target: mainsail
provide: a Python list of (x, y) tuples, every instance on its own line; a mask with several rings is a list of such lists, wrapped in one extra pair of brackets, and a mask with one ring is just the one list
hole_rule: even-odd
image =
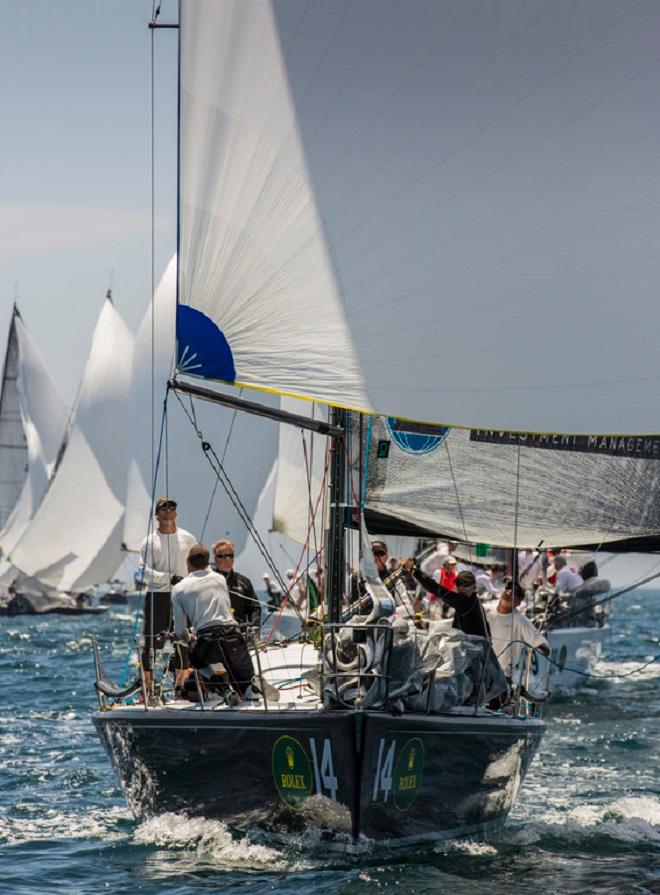
[(424, 0), (301, 4), (274, 0), (191, 0), (181, 5), (179, 367), (188, 373), (406, 419), (499, 430), (566, 433), (655, 433), (660, 415), (657, 286), (660, 276), (657, 233), (660, 222), (660, 135), (658, 102), (660, 5), (653, 3), (536, 4), (509, 0), (489, 4)]
[(18, 338), (15, 325), (20, 318), (16, 307), (14, 306), (6, 351), (0, 397), (0, 531), (4, 528), (19, 498), (27, 476), (27, 443), (20, 410), (20, 402), (18, 385), (19, 353)]
[(0, 404), (0, 467), (2, 478), (0, 483), (1, 505), (0, 547), (3, 558), (9, 554), (27, 527), (46, 490), (65, 431), (68, 414), (45, 365), (23, 322), (18, 309), (14, 307), (8, 342)]
[(133, 338), (111, 301), (106, 299), (94, 332), (89, 358), (83, 376), (76, 415), (55, 475), (33, 519), (9, 558), (17, 568), (47, 584), (62, 590), (79, 588), (106, 580), (115, 572), (122, 559), (120, 551), (126, 481), (128, 430), (128, 397), (132, 368)]

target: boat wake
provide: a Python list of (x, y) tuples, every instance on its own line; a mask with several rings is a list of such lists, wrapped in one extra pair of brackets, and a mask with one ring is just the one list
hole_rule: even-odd
[[(303, 861), (300, 856), (291, 854), (256, 841), (248, 835), (237, 839), (225, 824), (219, 821), (196, 817), (192, 818), (173, 813), (165, 813), (141, 822), (133, 835), (134, 844), (154, 846), (177, 853), (181, 860), (176, 862), (176, 869), (183, 873), (193, 867), (198, 871), (203, 867), (215, 870), (230, 870), (248, 872), (292, 872), (305, 870), (312, 865)], [(169, 861), (168, 871), (173, 871)]]
[(581, 805), (564, 812), (554, 808), (536, 821), (509, 825), (497, 838), (497, 843), (510, 846), (533, 845), (544, 847), (559, 844), (583, 851), (585, 847), (612, 851), (613, 846), (648, 845), (655, 847), (660, 843), (660, 799), (644, 796), (640, 797), (624, 797), (601, 805)]

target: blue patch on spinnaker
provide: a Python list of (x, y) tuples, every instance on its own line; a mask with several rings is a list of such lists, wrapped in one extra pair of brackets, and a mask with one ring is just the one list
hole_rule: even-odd
[[(436, 426), (427, 426), (423, 424), (406, 423), (394, 418), (387, 417), (387, 423), (388, 429), (393, 440), (404, 452), (415, 454), (424, 454), (432, 452), (442, 444), (450, 431), (450, 427)], [(409, 429), (403, 428), (408, 425)]]
[(234, 382), (236, 375), (232, 352), (224, 335), (217, 325), (201, 311), (186, 305), (179, 304), (177, 308), (177, 319), (176, 323), (178, 350), (177, 367), (180, 372), (205, 378)]

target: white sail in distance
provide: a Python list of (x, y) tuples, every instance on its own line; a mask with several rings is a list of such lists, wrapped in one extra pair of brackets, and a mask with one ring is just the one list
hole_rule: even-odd
[[(172, 258), (156, 290), (152, 308), (148, 307), (138, 332), (132, 376), (130, 410), (130, 455), (123, 540), (128, 550), (137, 551), (149, 530), (154, 469), (158, 468), (154, 498), (167, 494), (178, 501), (177, 524), (192, 533), (209, 547), (221, 537), (235, 541), (237, 553), (244, 547), (247, 535), (245, 526), (205, 456), (192, 419), (226, 471), (248, 516), (255, 512), (260, 492), (274, 461), (277, 450), (277, 423), (184, 397), (169, 396), (166, 427), (158, 463), (158, 453), (166, 386), (174, 365), (176, 302), (176, 258)], [(152, 402), (152, 326), (153, 330), (153, 378), (154, 398)], [(271, 396), (266, 402), (276, 403), (277, 399)], [(153, 418), (153, 455), (152, 450), (152, 414)]]
[(20, 496), (26, 479), (28, 454), (26, 437), (21, 414), (18, 381), (20, 357), (17, 330), (18, 313), (14, 306), (9, 333), (3, 370), (2, 387), (0, 395), (0, 531), (4, 529), (11, 514)]
[(276, 0), (188, 0), (181, 10), (180, 367), (190, 373), (396, 417), (476, 428), (557, 433), (658, 433), (660, 414), (657, 287), (660, 275), (657, 233), (660, 222), (660, 107), (658, 103), (660, 6), (656, 3), (599, 2), (546, 4), (509, 0), (491, 4), (416, 0), (404, 4), (378, 0), (305, 4)]
[(78, 589), (107, 580), (116, 570), (122, 561), (121, 545), (128, 448), (128, 399), (132, 369), (134, 339), (110, 299), (106, 299), (94, 332), (89, 356), (83, 376), (75, 418), (60, 463), (43, 500), (30, 524), (9, 558), (17, 568), (47, 584), (62, 590)]
[[(4, 477), (11, 480), (11, 489), (5, 481), (2, 485), (3, 526), (0, 532), (0, 547), (4, 559), (9, 554), (24, 532), (45, 493), (66, 429), (68, 410), (60, 398), (51, 376), (18, 311), (14, 308), (10, 330), (0, 406), (0, 466)], [(11, 574), (11, 568), (2, 568), (0, 574)], [(17, 495), (15, 487), (22, 478), (22, 486)]]

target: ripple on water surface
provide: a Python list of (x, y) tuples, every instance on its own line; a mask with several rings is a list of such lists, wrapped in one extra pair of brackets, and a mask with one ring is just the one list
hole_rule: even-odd
[[(118, 676), (124, 670), (134, 621), (132, 615), (110, 613), (96, 618), (0, 619), (0, 672), (4, 684), (0, 715), (0, 890), (23, 895), (63, 892), (79, 895), (132, 891), (189, 895), (202, 891), (256, 893), (272, 892), (341, 895), (365, 891), (502, 895), (538, 891), (563, 895), (660, 893), (660, 796), (657, 771), (660, 755), (660, 667), (652, 664), (638, 675), (599, 680), (577, 699), (561, 699), (549, 707), (547, 735), (504, 832), (488, 842), (446, 843), (418, 851), (368, 853), (357, 862), (325, 853), (323, 843), (312, 835), (281, 848), (258, 837), (237, 839), (219, 822), (166, 814), (139, 823), (131, 817), (89, 718), (96, 705), (92, 684), (91, 636), (98, 636), (106, 663)], [(660, 593), (637, 593), (614, 604), (611, 638), (598, 671), (605, 675), (626, 675), (652, 654), (660, 632)]]

